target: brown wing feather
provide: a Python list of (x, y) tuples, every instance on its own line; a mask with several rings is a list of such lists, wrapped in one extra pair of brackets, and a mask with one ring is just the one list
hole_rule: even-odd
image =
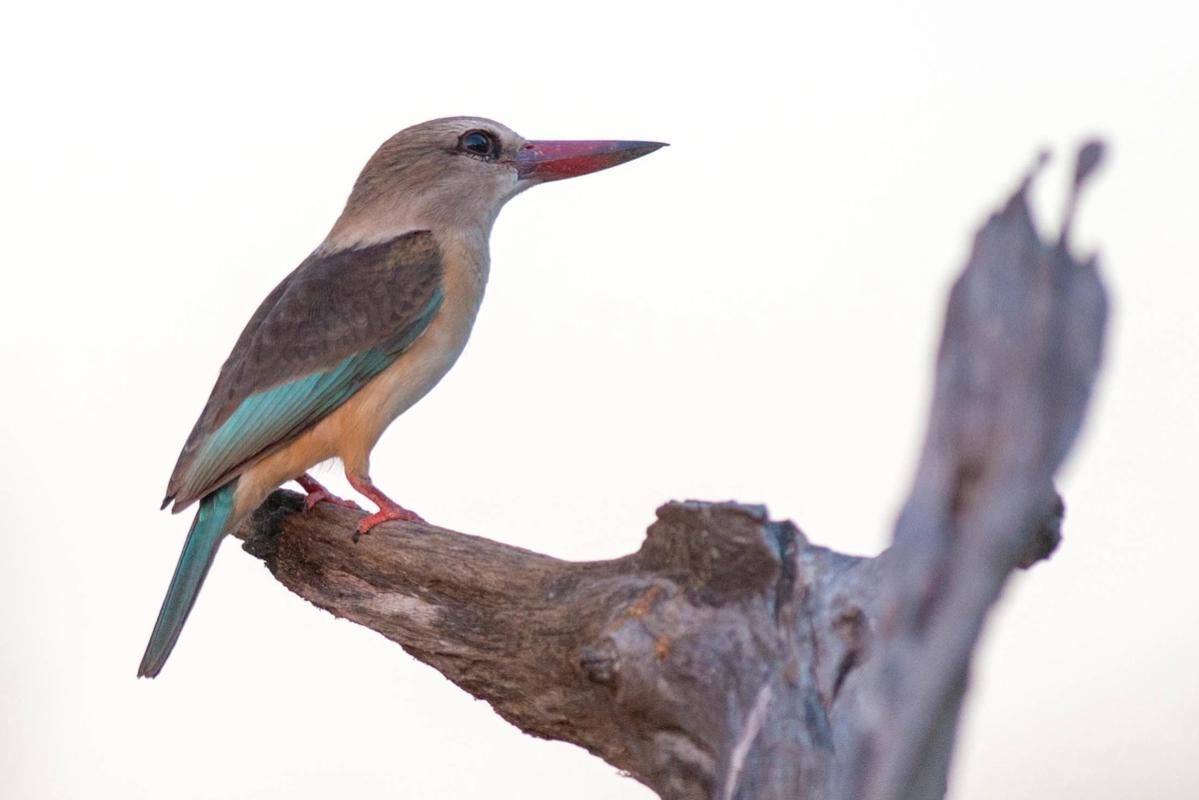
[[(215, 487), (190, 485), (188, 471), (207, 437), (222, 425), (246, 397), (335, 365), (345, 358), (387, 340), (419, 317), (440, 285), (443, 264), (437, 242), (429, 231), (415, 231), (379, 244), (327, 254), (315, 253), (303, 262), (269, 294), (250, 319), (222, 368), (207, 403), (182, 450), (170, 480), (164, 507), (174, 498), (177, 512)], [(220, 483), (232, 476), (227, 471)]]

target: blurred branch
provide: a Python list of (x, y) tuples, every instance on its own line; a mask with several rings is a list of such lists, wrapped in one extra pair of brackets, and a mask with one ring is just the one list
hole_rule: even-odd
[(1002, 209), (991, 217), (976, 236), (969, 262), (951, 291), (939, 353), (930, 421), (913, 488), (897, 524), (880, 597), (881, 618), (873, 656), (856, 677), (859, 691), (838, 721), (849, 734), (839, 762), (838, 797), (917, 800), (942, 797), (972, 654), (985, 619), (1012, 571), (1057, 544), (1061, 507), (1051, 482), (1081, 427), (1100, 362), (1107, 314), (1106, 296), (1093, 259), (1075, 260), (1067, 245), (1079, 191), (1101, 160), (1102, 145), (1093, 142), (1081, 148), (1059, 241), (1045, 244), (1038, 235), (1027, 203), (1035, 169)]
[(409, 522), (380, 525), (355, 545), (350, 540), (357, 513), (325, 504), (304, 515), (300, 496), (279, 490), (236, 533), (280, 582), (314, 604), (380, 632), (533, 735), (577, 743), (669, 798), (866, 798), (915, 800), (943, 796), (970, 659), (986, 616), (1012, 571), (1049, 555), (1060, 540), (1061, 504), (1051, 483), (1082, 422), (1101, 354), (1106, 302), (1093, 261), (1076, 261), (1066, 246), (1078, 190), (1100, 157), (1098, 144), (1083, 148), (1061, 240), (1046, 245), (1036, 233), (1026, 200), (1032, 174), (977, 235), (970, 261), (951, 293), (938, 361), (934, 400), (924, 450), (890, 550), (874, 559), (845, 556), (811, 544), (792, 523), (770, 521), (763, 507), (691, 502), (664, 505), (639, 552), (610, 562), (570, 563), (469, 535)]

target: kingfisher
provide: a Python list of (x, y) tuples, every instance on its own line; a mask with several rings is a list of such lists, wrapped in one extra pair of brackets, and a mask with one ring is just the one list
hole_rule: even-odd
[(659, 142), (602, 140), (568, 141), (526, 140), (502, 124), (480, 117), (451, 117), (424, 122), (401, 131), (382, 144), (362, 169), (341, 215), (316, 250), (278, 284), (255, 311), (223, 365), (210, 396), (178, 458), (162, 504), (176, 513), (199, 504), (138, 671), (139, 677), (158, 675), (179, 637), (223, 537), (280, 485), (293, 479), (306, 491), (306, 510), (323, 501), (358, 508), (355, 502), (335, 496), (308, 473), (314, 465), (337, 458), (351, 486), (379, 509), (359, 519), (353, 538), (388, 520), (420, 521), (420, 517), (383, 493), (370, 478), (370, 453), (389, 424), (424, 396), (448, 372), (465, 347), (482, 300), (490, 266), (488, 240), (499, 211), (507, 201), (531, 186), (603, 170), (663, 148)]

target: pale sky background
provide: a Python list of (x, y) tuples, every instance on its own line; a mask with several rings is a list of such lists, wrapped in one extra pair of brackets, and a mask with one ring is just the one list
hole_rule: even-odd
[(1036, 195), (1045, 220), (1055, 227), (1073, 145), (1091, 133), (1110, 140), (1112, 159), (1082, 205), (1078, 243), (1100, 251), (1114, 306), (1108, 356), (1092, 416), (1060, 482), (1069, 512), (1060, 553), (1014, 582), (984, 640), (951, 787), (953, 799), (1199, 797), (1199, 467), (1199, 50), (1193, 2), (817, 3), (650, 4), (642, 3), (229, 4), (23, 3), (0, 12), (0, 203), (6, 252), (1, 270), (0, 496), (6, 501), (0, 549), (0, 796), (7, 798), (650, 798), (649, 791), (576, 747), (528, 738), (382, 637), (317, 610), (286, 591), (232, 541), (226, 542), (172, 660), (156, 682), (134, 675), (190, 519), (157, 511), (168, 474), (227, 352), (258, 301), (324, 237), (365, 158), (393, 131), (432, 117), (467, 113), (495, 117), (531, 138), (643, 138), (674, 145), (620, 169), (535, 189), (511, 202), (494, 230), (492, 279), (470, 347), (445, 381), (390, 429), (373, 456), (373, 477), (399, 500), (440, 524), (574, 560), (618, 556), (637, 548), (658, 504), (677, 497), (764, 502), (821, 544), (868, 555), (885, 546), (919, 446), (945, 292), (980, 221), (1002, 200), (1041, 146), (1058, 155)]

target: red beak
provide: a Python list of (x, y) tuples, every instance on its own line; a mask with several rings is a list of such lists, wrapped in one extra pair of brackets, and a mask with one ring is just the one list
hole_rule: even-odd
[(667, 145), (656, 142), (629, 141), (528, 141), (517, 154), (513, 162), (520, 178), (541, 182), (570, 178), (605, 169), (640, 157)]

